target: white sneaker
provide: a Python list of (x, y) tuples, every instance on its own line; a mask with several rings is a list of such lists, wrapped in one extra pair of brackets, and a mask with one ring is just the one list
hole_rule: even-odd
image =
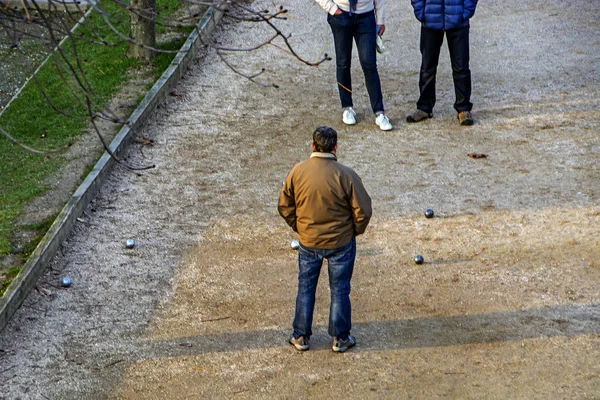
[(389, 121), (388, 117), (384, 114), (382, 113), (377, 116), (375, 121), (378, 126), (379, 126), (381, 130), (386, 131), (392, 130), (394, 128), (393, 127)]
[(347, 108), (343, 111), (342, 120), (344, 124), (348, 125), (352, 125), (356, 124), (356, 115), (354, 110), (350, 107), (348, 108)]

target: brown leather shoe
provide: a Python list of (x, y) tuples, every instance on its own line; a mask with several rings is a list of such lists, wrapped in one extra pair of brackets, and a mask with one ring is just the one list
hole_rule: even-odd
[(407, 122), (412, 123), (418, 122), (428, 118), (432, 118), (432, 113), (428, 113), (422, 110), (418, 109), (416, 111), (406, 117)]
[(474, 121), (470, 112), (468, 111), (458, 112), (458, 117), (460, 125), (467, 126), (473, 125)]

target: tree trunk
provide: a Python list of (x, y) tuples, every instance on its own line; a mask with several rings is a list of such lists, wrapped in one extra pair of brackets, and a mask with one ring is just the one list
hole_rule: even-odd
[(130, 43), (126, 56), (138, 59), (147, 62), (151, 61), (155, 54), (154, 50), (156, 41), (155, 32), (156, 0), (131, 0), (131, 8), (137, 12), (131, 12), (130, 38), (136, 43)]

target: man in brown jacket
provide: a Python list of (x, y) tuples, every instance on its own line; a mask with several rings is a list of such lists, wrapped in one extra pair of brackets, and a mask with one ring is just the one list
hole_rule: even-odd
[(343, 352), (356, 344), (355, 338), (350, 334), (351, 322), (350, 282), (352, 276), (356, 252), (355, 236), (364, 233), (372, 214), (370, 198), (359, 177), (352, 169), (337, 162), (337, 132), (329, 127), (318, 127), (313, 134), (312, 155), (309, 159), (294, 166), (285, 181), (280, 194), (278, 210), (287, 223), (300, 237), (300, 246), (298, 250), (299, 280), (293, 331), (288, 341), (299, 350), (308, 350), (311, 333), (316, 290), (323, 259), (327, 259), (331, 297), (328, 333), (333, 337), (332, 351)]

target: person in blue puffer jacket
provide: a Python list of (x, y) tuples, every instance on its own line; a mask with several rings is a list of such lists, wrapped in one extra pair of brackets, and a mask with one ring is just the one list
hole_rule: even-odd
[(445, 33), (447, 39), (453, 73), (453, 79), (455, 91), (455, 100), (454, 107), (458, 114), (458, 119), (461, 125), (470, 125), (474, 123), (471, 111), (473, 106), (470, 101), (471, 93), (471, 73), (469, 67), (469, 40), (470, 18), (474, 15), (478, 0), (411, 0), (416, 18), (421, 22), (420, 49), (422, 56), (419, 81), (420, 96), (417, 102), (417, 110), (411, 114), (407, 116), (407, 122), (418, 122), (433, 116), (433, 110), (436, 100), (435, 88), (437, 67), (441, 47)]

